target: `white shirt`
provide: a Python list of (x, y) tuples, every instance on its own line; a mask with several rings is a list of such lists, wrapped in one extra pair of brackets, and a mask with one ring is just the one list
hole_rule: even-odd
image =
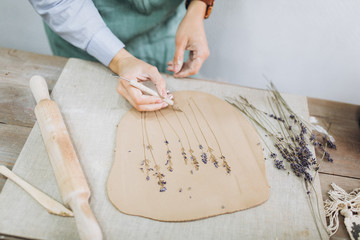
[(111, 31), (106, 25), (95, 6), (91, 0), (29, 0), (32, 5), (37, 12), (54, 32), (73, 45), (86, 51), (97, 59), (102, 63), (107, 66), (118, 51), (124, 47), (124, 45)]

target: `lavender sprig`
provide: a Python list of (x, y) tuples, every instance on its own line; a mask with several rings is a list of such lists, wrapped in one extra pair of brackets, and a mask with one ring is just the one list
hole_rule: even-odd
[(194, 154), (194, 150), (190, 148), (189, 150), (190, 156), (190, 160), (191, 158), (192, 163), (194, 166), (195, 170), (197, 170), (198, 172), (199, 168), (199, 161), (198, 163), (197, 159)]
[(217, 168), (219, 167), (219, 164), (214, 154), (213, 153), (214, 150), (210, 147), (208, 147), (207, 151), (208, 151), (210, 155), (209, 158), (210, 162)]
[(157, 182), (160, 187), (160, 192), (163, 192), (167, 190), (165, 186), (166, 185), (166, 181), (164, 179), (165, 175), (160, 172), (160, 167), (159, 165), (155, 165), (155, 173), (153, 175), (157, 178), (158, 182)]

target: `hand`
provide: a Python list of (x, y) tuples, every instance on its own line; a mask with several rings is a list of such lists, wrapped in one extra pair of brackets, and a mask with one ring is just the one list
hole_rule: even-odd
[[(155, 85), (160, 96), (164, 98), (167, 98), (166, 84), (165, 81), (158, 71), (157, 68), (133, 56), (128, 52), (124, 49), (121, 49), (112, 60), (109, 65), (109, 67), (112, 71), (125, 78), (130, 79), (137, 79), (140, 81), (146, 81), (151, 80)], [(117, 88), (117, 92), (125, 98), (133, 107), (139, 111), (154, 111), (168, 106), (168, 104), (162, 101), (161, 97), (156, 97), (143, 94), (140, 90), (130, 85), (128, 81), (120, 79)]]
[[(193, 0), (189, 6), (186, 14), (179, 26), (176, 35), (175, 43), (176, 47), (175, 54), (173, 61), (168, 62), (168, 66), (167, 70), (174, 72), (174, 77), (185, 77), (196, 74), (200, 69), (203, 63), (209, 55), (209, 51), (205, 32), (203, 22), (204, 17), (206, 9), (206, 5), (204, 2), (200, 1)], [(183, 63), (184, 55), (185, 50), (190, 50), (189, 58), (187, 62)]]

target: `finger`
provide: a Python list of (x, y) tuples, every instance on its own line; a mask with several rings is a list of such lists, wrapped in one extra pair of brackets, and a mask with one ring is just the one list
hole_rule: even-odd
[(135, 104), (138, 105), (155, 104), (161, 103), (164, 101), (161, 98), (153, 96), (146, 95), (142, 94), (143, 95), (137, 96), (132, 94), (132, 89), (129, 89), (129, 95), (132, 97)]
[(159, 72), (156, 67), (151, 66), (148, 72), (150, 79), (155, 85), (159, 94), (164, 98), (168, 97), (167, 96), (166, 83), (164, 79)]
[(118, 93), (124, 98), (133, 106), (135, 107), (136, 105), (130, 96), (125, 88), (122, 84), (121, 81), (118, 85), (117, 90)]
[(168, 65), (167, 70), (171, 72), (175, 72), (174, 71), (173, 61), (170, 61), (166, 64)]
[(150, 80), (148, 76), (144, 75), (141, 75), (137, 76), (137, 79), (141, 81), (146, 81)]
[(194, 59), (188, 60), (184, 65), (180, 72), (174, 74), (174, 77), (179, 77), (181, 78), (186, 77), (191, 75), (195, 75), (200, 69), (204, 61), (200, 58), (196, 58)]
[(162, 99), (160, 97), (145, 95), (138, 89), (132, 86), (127, 82), (123, 84), (126, 86), (124, 86), (127, 92), (127, 94), (132, 100), (132, 101), (135, 105), (139, 105), (154, 104), (162, 103)]
[(154, 111), (159, 110), (168, 106), (168, 104), (164, 102), (163, 103), (157, 104), (143, 105), (139, 105), (136, 107), (135, 108), (139, 111)]
[(177, 37), (175, 41), (175, 53), (173, 61), (173, 71), (176, 73), (180, 71), (182, 67), (183, 64), (184, 54), (186, 46), (186, 39), (179, 38)]
[(174, 72), (174, 70), (173, 66), (169, 66), (168, 68), (167, 66), (167, 70), (171, 72)]
[(198, 45), (194, 44), (191, 46), (189, 46), (190, 52), (188, 61), (186, 62), (180, 72), (174, 74), (175, 77), (186, 77), (198, 73), (202, 65), (206, 59), (209, 55), (209, 52), (207, 47), (198, 49)]
[[(162, 102), (161, 98), (160, 101), (161, 101), (160, 103), (148, 104), (137, 104), (135, 103), (133, 98), (126, 89), (123, 85), (123, 83), (120, 83), (117, 89), (117, 90), (133, 107), (139, 111), (153, 111), (158, 110), (162, 108), (166, 107), (169, 105), (166, 103)], [(129, 86), (129, 89), (134, 88), (131, 86)], [(126, 84), (128, 82), (124, 82), (126, 86)], [(151, 96), (145, 96), (148, 97), (153, 97)]]
[(185, 77), (196, 74), (200, 69), (205, 60), (208, 58), (209, 54), (209, 50), (206, 42), (205, 44), (191, 43), (193, 44), (188, 45), (186, 49), (190, 51), (189, 58), (187, 62), (184, 65), (180, 72), (175, 73), (174, 76), (177, 77)]

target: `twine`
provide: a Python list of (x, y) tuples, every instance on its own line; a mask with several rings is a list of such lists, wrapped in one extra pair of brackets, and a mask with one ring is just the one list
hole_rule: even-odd
[[(329, 225), (327, 226), (330, 236), (334, 235), (337, 231), (339, 227), (339, 213), (345, 217), (349, 219), (353, 217), (353, 213), (360, 213), (360, 188), (355, 188), (352, 192), (348, 193), (333, 182), (331, 185), (333, 189), (328, 192), (330, 199), (325, 200), (324, 203), (325, 212), (326, 216), (329, 220)], [(352, 228), (350, 224), (353, 221), (344, 221), (347, 229)]]

